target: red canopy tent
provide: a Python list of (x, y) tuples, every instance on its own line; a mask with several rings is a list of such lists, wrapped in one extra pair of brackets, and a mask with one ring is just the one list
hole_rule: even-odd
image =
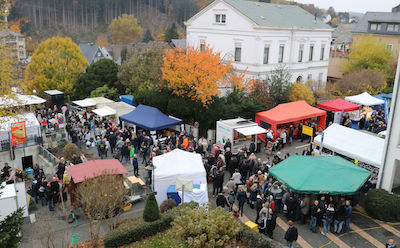
[[(278, 125), (280, 125), (292, 123), (296, 124), (303, 123), (307, 120), (313, 118), (317, 118), (316, 122), (319, 128), (325, 129), (326, 121), (326, 111), (313, 107), (308, 104), (304, 101), (296, 101), (298, 102), (293, 102), (281, 104), (270, 110), (262, 112), (257, 113), (255, 117), (256, 122), (263, 128), (271, 128), (275, 136), (277, 135), (276, 130)], [(262, 134), (258, 137), (265, 142), (266, 134)]]
[(321, 103), (320, 103), (317, 105), (319, 108), (334, 112), (342, 112), (340, 111), (346, 112), (355, 111), (360, 109), (360, 106), (356, 104), (346, 101), (342, 99), (338, 99), (330, 101)]

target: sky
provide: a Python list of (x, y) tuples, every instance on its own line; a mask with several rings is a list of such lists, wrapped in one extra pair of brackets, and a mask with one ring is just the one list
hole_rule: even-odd
[(312, 3), (320, 8), (328, 9), (332, 5), (337, 13), (338, 11), (345, 12), (343, 11), (351, 12), (359, 12), (364, 13), (367, 11), (386, 12), (390, 12), (392, 7), (396, 6), (400, 4), (400, 0), (296, 0), (296, 2), (305, 3)]

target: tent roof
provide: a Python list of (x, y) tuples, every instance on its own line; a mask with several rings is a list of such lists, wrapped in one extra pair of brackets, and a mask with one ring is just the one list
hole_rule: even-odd
[(108, 159), (104, 160), (92, 160), (79, 164), (69, 167), (68, 170), (69, 175), (70, 175), (75, 183), (79, 183), (87, 179), (93, 178), (101, 175), (108, 174), (118, 175), (119, 174), (128, 174), (128, 172), (122, 164), (118, 160), (114, 159)]
[(102, 104), (113, 103), (114, 101), (104, 97), (93, 97), (91, 98), (87, 98), (84, 100), (88, 100), (96, 104)]
[(101, 117), (109, 116), (111, 115), (115, 115), (116, 113), (116, 111), (114, 109), (110, 108), (107, 106), (104, 107), (92, 110), (92, 112), (93, 112)]
[(16, 94), (13, 97), (9, 96), (4, 96), (0, 97), (0, 107), (8, 107), (23, 106), (30, 105), (41, 104), (46, 102), (46, 100), (35, 95), (24, 95)]
[(353, 159), (356, 159), (360, 161), (374, 166), (379, 168), (381, 166), (384, 146), (384, 139), (379, 137), (350, 128), (345, 127), (337, 124), (333, 124), (323, 131), (323, 137), (323, 141), (321, 141), (322, 135), (315, 136), (314, 142), (326, 148), (343, 155)]
[(182, 124), (182, 121), (167, 116), (160, 111), (156, 108), (144, 105), (139, 105), (136, 109), (127, 114), (123, 115), (119, 117), (121, 121), (124, 121), (135, 124), (135, 125), (148, 130), (159, 130), (176, 125)]
[(254, 126), (244, 127), (240, 128), (236, 128), (235, 130), (245, 136), (254, 135), (258, 134), (267, 133), (267, 130), (263, 128), (256, 125)]
[[(201, 155), (196, 153), (187, 152), (179, 149), (176, 149), (170, 152), (153, 158), (153, 163), (155, 167), (155, 177), (160, 180), (165, 178), (174, 177), (192, 178), (193, 176), (198, 177), (206, 175), (205, 169), (202, 160)], [(195, 184), (198, 184), (199, 182), (194, 181)], [(192, 177), (189, 176), (192, 175)]]
[(385, 99), (392, 99), (392, 95), (393, 95), (392, 93), (386, 94), (381, 93), (383, 94), (374, 95), (373, 97), (384, 100)]
[(12, 123), (21, 122), (21, 121), (25, 121), (26, 128), (31, 127), (39, 127), (40, 125), (34, 113), (24, 113), (24, 114), (20, 114), (13, 116), (6, 116), (0, 117), (0, 131), (10, 130), (11, 126)]
[(334, 100), (326, 102), (320, 103), (318, 105), (319, 109), (320, 108), (334, 112), (341, 112), (341, 111), (345, 112), (354, 111), (360, 109), (360, 106), (356, 104), (352, 103), (349, 102), (339, 98), (339, 99)]
[(361, 105), (368, 106), (379, 105), (384, 104), (384, 101), (380, 99), (376, 98), (372, 96), (366, 92), (363, 93), (358, 95), (345, 97), (345, 100), (351, 102)]
[(342, 158), (337, 156), (291, 156), (277, 165), (269, 169), (270, 174), (295, 192), (313, 194), (353, 194), (363, 185), (370, 175), (370, 172), (353, 164)]
[(274, 108), (267, 111), (257, 113), (256, 116), (266, 119), (269, 124), (277, 123), (276, 124), (282, 123), (286, 123), (306, 119), (326, 115), (326, 111), (313, 107), (309, 105), (304, 101), (297, 101), (288, 103), (280, 104)]
[(64, 93), (58, 90), (48, 90), (43, 92), (49, 95), (55, 95), (64, 94)]
[(97, 104), (89, 100), (85, 99), (83, 100), (81, 100), (71, 101), (75, 104), (81, 107), (89, 107), (94, 106)]
[(115, 102), (108, 104), (107, 103), (107, 107), (113, 109), (117, 111), (120, 110), (131, 110), (131, 111), (135, 109), (136, 107), (129, 104), (121, 101), (122, 102)]

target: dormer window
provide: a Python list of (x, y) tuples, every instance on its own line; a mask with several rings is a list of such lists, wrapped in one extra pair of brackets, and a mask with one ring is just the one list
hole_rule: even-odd
[(216, 17), (215, 20), (217, 24), (225, 24), (226, 22), (226, 15), (224, 14), (216, 14), (215, 17)]
[(370, 26), (370, 30), (373, 31), (380, 31), (381, 29), (381, 24), (379, 23), (371, 23)]

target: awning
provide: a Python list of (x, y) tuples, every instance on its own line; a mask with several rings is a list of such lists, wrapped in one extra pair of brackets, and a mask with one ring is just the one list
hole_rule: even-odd
[(267, 133), (267, 130), (263, 128), (256, 125), (252, 126), (239, 128), (237, 128), (234, 130), (244, 135), (245, 136), (255, 135), (258, 134)]
[(334, 112), (342, 112), (340, 111), (346, 112), (355, 111), (360, 109), (360, 106), (356, 104), (348, 102), (342, 99), (337, 99), (332, 101), (320, 103), (317, 106), (320, 108)]
[(111, 115), (115, 115), (116, 113), (116, 111), (110, 108), (104, 107), (102, 108), (101, 108), (93, 110), (91, 111), (93, 112), (101, 117), (109, 116)]
[(358, 95), (345, 97), (345, 100), (351, 102), (361, 105), (368, 106), (380, 105), (384, 104), (384, 101), (380, 99), (376, 98), (372, 96), (366, 92), (363, 93)]
[(333, 124), (323, 131), (323, 135), (319, 135), (315, 137), (314, 142), (319, 145), (332, 151), (343, 155), (353, 159), (356, 159), (367, 164), (380, 168), (382, 163), (382, 159), (384, 147), (384, 139), (373, 135), (350, 128), (345, 127), (337, 124)]
[(71, 102), (81, 107), (89, 107), (94, 106), (97, 104), (89, 100), (85, 100), (85, 99), (83, 100), (79, 100), (73, 101)]

